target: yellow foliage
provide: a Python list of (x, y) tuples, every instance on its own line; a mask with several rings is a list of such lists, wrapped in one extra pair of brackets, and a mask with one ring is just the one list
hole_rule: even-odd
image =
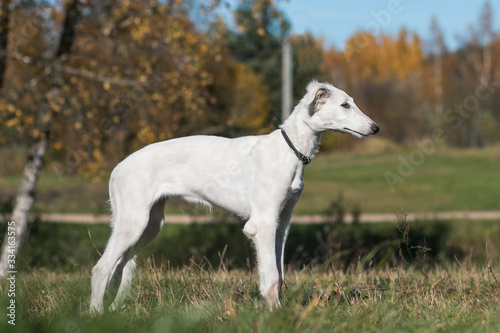
[(256, 129), (264, 127), (267, 121), (271, 107), (267, 97), (267, 88), (261, 75), (252, 72), (248, 67), (241, 63), (233, 62), (231, 66), (234, 73), (234, 79), (228, 92), (231, 96), (230, 115), (229, 122), (233, 124), (237, 127), (249, 129)]
[(142, 142), (149, 144), (155, 141), (155, 136), (151, 128), (147, 127), (142, 127), (139, 131), (137, 135), (138, 139)]
[(5, 125), (9, 128), (11, 128), (19, 124), (20, 123), (20, 119), (18, 118), (14, 118), (7, 120), (5, 123)]
[[(218, 1), (213, 1), (214, 7), (206, 12), (199, 12), (199, 2), (179, 0), (163, 2), (125, 1), (114, 2), (104, 20), (89, 17), (82, 21), (75, 36), (75, 44), (64, 64), (77, 72), (95, 74), (94, 79), (79, 74), (63, 72), (56, 86), (50, 79), (56, 75), (42, 75), (44, 68), (29, 66), (16, 61), (9, 62), (5, 88), (9, 95), (25, 94), (13, 102), (0, 101), (0, 121), (7, 135), (15, 131), (19, 137), (27, 137), (39, 131), (42, 115), (55, 116), (49, 123), (52, 142), (63, 164), (66, 156), (78, 156), (77, 163), (67, 166), (69, 172), (77, 171), (92, 174), (110, 160), (117, 161), (133, 149), (158, 140), (199, 132), (212, 121), (211, 112), (218, 113), (219, 95), (212, 93), (215, 73), (213, 67), (224, 67), (226, 35), (224, 19), (217, 12)], [(242, 66), (234, 66), (236, 85), (228, 84), (228, 91), (234, 92), (230, 112), (224, 108), (223, 124), (228, 117), (245, 127), (260, 127), (265, 124), (269, 111), (263, 81)], [(16, 45), (16, 50), (35, 59), (42, 59), (50, 44), (44, 44), (45, 36), (41, 33), (38, 40), (21, 40), (25, 44)], [(22, 19), (12, 19), (12, 35), (20, 35)], [(47, 23), (53, 25), (61, 24), (63, 12), (60, 7), (53, 7), (58, 19)], [(27, 93), (23, 91), (31, 78), (43, 78)], [(136, 83), (119, 85), (120, 80)], [(193, 13), (204, 22), (193, 20)], [(42, 112), (49, 104), (50, 112)], [(87, 133), (92, 128), (98, 132)], [(47, 93), (56, 89), (54, 95)]]
[(382, 34), (378, 36), (365, 32), (356, 32), (346, 43), (346, 50), (343, 54), (349, 65), (351, 72), (351, 76), (360, 79), (369, 78), (373, 78), (377, 80), (383, 80), (394, 78), (401, 80), (407, 79), (422, 71), (424, 58), (421, 42), (419, 38), (416, 34), (409, 34), (405, 29), (401, 29), (396, 38)]
[(50, 112), (46, 112), (43, 116), (42, 122), (44, 123), (48, 123), (52, 116), (52, 113)]
[(58, 141), (54, 143), (54, 148), (59, 151), (60, 150), (64, 147), (63, 146), (61, 142), (59, 141)]

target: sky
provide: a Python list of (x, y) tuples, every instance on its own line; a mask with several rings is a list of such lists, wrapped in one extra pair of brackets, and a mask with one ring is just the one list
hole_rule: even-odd
[[(307, 31), (311, 32), (314, 36), (323, 38), (325, 47), (334, 47), (338, 49), (344, 49), (344, 45), (348, 38), (356, 31), (361, 30), (387, 33), (395, 35), (402, 26), (413, 32), (417, 32), (424, 41), (430, 40), (430, 23), (433, 16), (437, 18), (439, 25), (443, 32), (447, 47), (453, 50), (460, 46), (460, 36), (467, 36), (468, 27), (472, 24), (477, 26), (485, 2), (469, 0), (342, 0), (278, 0), (278, 6), (285, 14), (292, 24), (292, 34), (302, 34)], [(493, 27), (494, 31), (500, 32), (500, 1), (494, 0), (490, 2), (493, 14)]]

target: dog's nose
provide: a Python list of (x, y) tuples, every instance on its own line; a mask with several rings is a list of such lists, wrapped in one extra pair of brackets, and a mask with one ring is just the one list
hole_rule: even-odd
[(374, 134), (378, 133), (380, 129), (378, 125), (374, 123), (373, 125), (372, 123), (371, 130), (373, 131), (373, 135)]

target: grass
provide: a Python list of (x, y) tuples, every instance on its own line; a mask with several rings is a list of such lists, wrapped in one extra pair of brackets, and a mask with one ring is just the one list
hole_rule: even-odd
[[(413, 266), (364, 270), (360, 272), (331, 270), (320, 266), (288, 272), (283, 308), (271, 313), (258, 293), (257, 277), (254, 270), (240, 269), (228, 271), (223, 268), (213, 268), (205, 263), (189, 265), (179, 269), (168, 267), (164, 263), (157, 265), (150, 259), (140, 269), (125, 309), (96, 318), (90, 318), (87, 314), (89, 287), (88, 269), (71, 273), (57, 273), (45, 270), (19, 273), (17, 288), (19, 302), (18, 306), (16, 332), (249, 332), (422, 332), (491, 332), (500, 330), (500, 287), (486, 267), (457, 263), (444, 268), (436, 268), (423, 272)], [(8, 332), (12, 329), (2, 320), (2, 332)], [(0, 292), (5, 295), (5, 283), (1, 281)]]
[[(109, 206), (106, 201), (109, 199), (107, 181), (93, 181), (80, 176), (66, 175), (58, 177), (50, 170), (46, 169), (42, 173), (39, 179), (33, 212), (38, 213), (78, 213), (109, 214)], [(21, 175), (11, 175), (0, 178), (0, 183), (2, 188), (0, 191), (0, 199), (5, 202), (14, 197), (16, 193), (22, 178)]]
[(481, 150), (440, 150), (426, 157), (419, 166), (414, 166), (414, 171), (409, 177), (402, 177), (404, 181), (394, 185), (393, 191), (386, 181), (385, 173), (390, 172), (399, 176), (400, 158), (408, 160), (414, 150), (406, 150), (364, 155), (343, 154), (322, 156), (313, 162), (306, 170), (304, 177), (305, 188), (296, 209), (298, 214), (312, 214), (323, 211), (336, 196), (341, 193), (347, 206), (352, 210), (358, 205), (362, 212), (372, 212), (391, 213), (403, 210), (409, 212), (424, 212), (466, 210), (500, 210), (500, 203), (497, 199), (500, 195), (500, 189), (497, 185), (500, 181), (498, 170), (498, 148), (493, 147)]
[[(283, 307), (270, 313), (258, 290), (258, 277), (248, 243), (241, 234), (241, 226), (236, 224), (192, 225), (167, 225), (153, 244), (144, 250), (139, 263), (139, 268), (125, 309), (91, 319), (87, 313), (90, 290), (90, 271), (98, 256), (96, 249), (103, 250), (110, 229), (103, 225), (70, 225), (43, 223), (32, 227), (30, 241), (20, 254), (16, 290), (17, 313), (15, 332), (306, 332), (491, 332), (500, 331), (500, 283), (500, 223), (492, 221), (432, 221), (350, 225), (293, 225), (287, 243), (287, 277)], [(0, 282), (0, 307), (6, 309), (8, 282), (4, 278)], [(0, 332), (14, 331), (3, 318), (0, 322)], [(107, 303), (113, 296), (108, 292)]]
[[(321, 154), (305, 169), (304, 180), (305, 186), (301, 199), (295, 209), (294, 214), (321, 214), (328, 210), (332, 202), (342, 196), (347, 213), (356, 209), (366, 213), (392, 213), (404, 210), (408, 212), (427, 212), (457, 210), (500, 210), (500, 203), (497, 199), (500, 195), (498, 164), (498, 146), (477, 150), (465, 150), (441, 149), (425, 157), (408, 177), (403, 177), (403, 181), (390, 187), (385, 176), (387, 171), (399, 176), (400, 159), (410, 160), (416, 150), (411, 149), (365, 154), (337, 153), (333, 154)], [(107, 180), (95, 182), (85, 178), (67, 175), (58, 178), (50, 168), (42, 172), (34, 212), (87, 213), (101, 214), (109, 212), (107, 186)], [(20, 181), (20, 175), (3, 176), (0, 182), (0, 200), (14, 196)], [(195, 209), (174, 201), (172, 205), (167, 205), (167, 213), (206, 214), (205, 210)]]

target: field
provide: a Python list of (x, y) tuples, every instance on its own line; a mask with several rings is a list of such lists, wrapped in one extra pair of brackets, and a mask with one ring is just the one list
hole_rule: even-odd
[[(110, 230), (106, 224), (68, 224), (37, 222), (30, 225), (30, 237), (18, 258), (19, 266), (16, 283), (16, 327), (9, 326), (2, 311), (1, 332), (333, 332), (494, 332), (500, 329), (500, 221), (436, 220), (405, 223), (404, 218), (395, 214), (394, 221), (372, 224), (348, 224), (292, 225), (286, 249), (287, 278), (282, 308), (270, 313), (258, 291), (258, 279), (251, 245), (241, 232), (242, 224), (224, 222), (212, 224), (166, 225), (158, 237), (142, 254), (130, 297), (124, 309), (96, 318), (89, 317), (87, 312), (90, 290), (90, 271), (105, 246)], [(402, 159), (408, 160), (415, 150), (391, 151), (356, 155), (344, 153), (320, 156), (306, 169), (304, 194), (297, 208), (297, 214), (331, 213), (340, 207), (348, 214), (357, 210), (363, 213), (378, 212), (476, 210), (498, 210), (500, 194), (497, 147), (474, 151), (439, 150), (429, 155), (392, 190), (383, 174), (387, 172), (399, 174), (398, 165)], [(41, 179), (36, 212), (66, 212), (107, 213), (106, 181), (90, 182), (86, 179), (72, 176), (58, 177), (47, 168)], [(19, 176), (3, 177), (0, 194), (4, 198), (16, 188)], [(0, 308), (7, 309), (9, 283), (4, 279), (0, 283)], [(175, 203), (167, 212), (207, 213)], [(6, 227), (3, 223), (0, 229), (1, 237)]]
[[(500, 186), (500, 173), (498, 169), (498, 157), (500, 153), (500, 147), (492, 147), (481, 150), (440, 150), (428, 155), (421, 153), (425, 157), (421, 161), (415, 157), (420, 149), (410, 149), (363, 155), (345, 154), (321, 157), (313, 162), (310, 169), (306, 169), (304, 181), (305, 185), (303, 196), (297, 206), (297, 214), (309, 214), (321, 211), (330, 204), (332, 196), (341, 194), (348, 207), (358, 208), (363, 212), (393, 213), (402, 211), (419, 212), (483, 210), (500, 210)], [(402, 181), (397, 183), (391, 188), (386, 179), (386, 172), (402, 177)], [(407, 161), (411, 168), (404, 168), (401, 161)], [(411, 164), (412, 160), (418, 163)]]

